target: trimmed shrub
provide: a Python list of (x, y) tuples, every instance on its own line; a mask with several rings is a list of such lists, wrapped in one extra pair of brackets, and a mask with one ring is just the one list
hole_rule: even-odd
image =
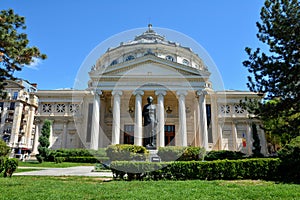
[(225, 180), (246, 179), (254, 179), (273, 180), (277, 179), (278, 167), (281, 161), (277, 158), (263, 158), (259, 159), (228, 160), (221, 160), (204, 162), (198, 161), (187, 161), (163, 162), (159, 163), (147, 162), (139, 162), (117, 161), (111, 162), (111, 168), (115, 179), (130, 180), (160, 180), (164, 179), (169, 180), (190, 180), (194, 179), (207, 180), (217, 180), (221, 179)]
[(65, 158), (65, 162), (69, 162), (82, 163), (95, 163), (104, 162), (110, 159), (107, 157), (97, 157), (99, 158), (92, 156), (86, 156), (84, 157), (67, 157)]
[(166, 162), (178, 160), (179, 161), (196, 161), (203, 160), (203, 158), (205, 154), (205, 149), (200, 147), (186, 147), (172, 146), (168, 146), (166, 147), (159, 147), (157, 155), (161, 158), (162, 161), (166, 161)]
[(3, 173), (3, 177), (11, 177), (12, 175), (16, 170), (18, 166), (18, 159), (14, 158), (1, 157), (1, 161), (0, 159), (1, 164), (0, 173)]
[(142, 146), (133, 145), (127, 144), (117, 144), (115, 145), (111, 145), (107, 147), (106, 152), (108, 158), (112, 161), (117, 160), (122, 161), (120, 160), (128, 161), (132, 160), (139, 161), (145, 161), (148, 155), (148, 152), (146, 148)]
[(281, 176), (283, 180), (288, 181), (294, 181), (299, 183), (300, 181), (300, 136), (296, 137), (297, 138), (292, 139), (290, 143), (288, 144), (278, 152), (278, 155), (282, 162), (279, 168), (280, 169), (279, 171)]
[(206, 154), (204, 158), (204, 160), (208, 161), (219, 160), (225, 160), (223, 159), (234, 160), (241, 159), (245, 158), (246, 154), (242, 153), (243, 152), (233, 151), (225, 150), (221, 150), (219, 151), (211, 151)]
[(10, 149), (9, 145), (8, 147), (7, 145), (1, 138), (0, 141), (0, 157), (7, 156), (8, 156)]
[(160, 147), (159, 146), (157, 155), (161, 158), (162, 161), (166, 161), (166, 162), (170, 161), (174, 161), (180, 158), (183, 154), (186, 148), (187, 147), (173, 146), (167, 146), (165, 147)]
[(54, 160), (54, 162), (58, 164), (59, 163), (61, 163), (65, 161), (65, 158), (63, 157), (55, 157)]

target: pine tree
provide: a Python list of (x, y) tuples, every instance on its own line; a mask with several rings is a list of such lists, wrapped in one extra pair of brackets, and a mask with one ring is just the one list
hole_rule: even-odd
[[(264, 102), (248, 102), (248, 109), (263, 121), (278, 121), (277, 118), (284, 122), (279, 126), (268, 126), (270, 132), (281, 134), (288, 134), (290, 139), (300, 135), (300, 57), (300, 6), (298, 0), (266, 0), (261, 10), (261, 22), (257, 22), (258, 31), (257, 38), (269, 49), (264, 52), (259, 48), (254, 51), (248, 47), (246, 49), (249, 59), (243, 62), (243, 64), (251, 74), (248, 78), (248, 87), (251, 91), (256, 92), (260, 95), (265, 95)], [(276, 127), (276, 130), (271, 128), (269, 127)], [(276, 103), (271, 102), (270, 100), (276, 101)]]
[(257, 128), (256, 124), (252, 124), (252, 128), (253, 144), (253, 150), (252, 148), (253, 157), (263, 157), (262, 153), (261, 152), (261, 148), (259, 136), (257, 132)]
[(24, 65), (29, 65), (34, 61), (33, 58), (41, 59), (45, 59), (46, 55), (41, 53), (37, 47), (28, 47), (29, 41), (26, 34), (21, 30), (26, 30), (25, 22), (25, 18), (14, 13), (15, 12), (11, 9), (7, 10), (2, 10), (0, 13), (0, 97), (5, 97), (4, 86), (4, 81), (8, 79), (14, 79), (13, 73), (15, 70), (20, 71)]
[(50, 152), (49, 148), (50, 144), (49, 140), (50, 136), (50, 131), (51, 121), (49, 120), (45, 120), (43, 126), (41, 130), (41, 136), (39, 138), (39, 144), (38, 148), (39, 154), (36, 156), (39, 162), (42, 162), (48, 158)]

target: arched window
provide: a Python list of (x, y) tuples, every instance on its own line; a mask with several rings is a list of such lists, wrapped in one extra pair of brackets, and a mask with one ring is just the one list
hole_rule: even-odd
[(118, 64), (118, 61), (117, 60), (113, 60), (110, 65), (110, 66)]
[(190, 64), (188, 60), (187, 59), (183, 59), (182, 62), (184, 65), (189, 65)]
[(125, 61), (129, 61), (134, 59), (136, 58), (132, 55), (130, 55), (126, 57)]
[(174, 63), (174, 58), (172, 56), (168, 55), (166, 56), (166, 60), (173, 61)]

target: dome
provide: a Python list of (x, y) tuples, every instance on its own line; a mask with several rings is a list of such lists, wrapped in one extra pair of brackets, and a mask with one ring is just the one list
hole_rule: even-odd
[(153, 29), (150, 23), (147, 30), (141, 34), (136, 36), (132, 41), (125, 42), (121, 42), (119, 46), (109, 48), (97, 61), (94, 69), (100, 69), (102, 70), (108, 67), (116, 65), (133, 60), (137, 58), (149, 55), (155, 56), (159, 58), (168, 60), (168, 61), (191, 67), (203, 71), (208, 71), (208, 70), (203, 61), (198, 55), (193, 52), (191, 48), (182, 46), (176, 42), (169, 41), (163, 36), (159, 34)]

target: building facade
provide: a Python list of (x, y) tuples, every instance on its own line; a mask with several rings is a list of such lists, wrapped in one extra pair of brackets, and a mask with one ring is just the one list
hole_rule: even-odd
[(43, 122), (46, 118), (52, 121), (50, 144), (52, 149), (65, 148), (83, 148), (96, 149), (106, 147), (111, 144), (128, 144), (145, 145), (145, 135), (143, 129), (142, 107), (146, 104), (149, 96), (153, 97), (156, 108), (156, 116), (157, 122), (155, 134), (157, 147), (170, 146), (200, 146), (208, 150), (224, 150), (241, 151), (247, 154), (252, 154), (252, 126), (254, 122), (257, 126), (262, 148), (262, 153), (266, 154), (266, 143), (264, 133), (259, 127), (259, 121), (250, 120), (248, 112), (240, 105), (240, 101), (246, 97), (251, 99), (258, 98), (257, 94), (245, 91), (214, 91), (210, 79), (210, 73), (202, 59), (189, 48), (167, 40), (162, 36), (157, 34), (150, 25), (145, 32), (135, 37), (133, 41), (123, 42), (117, 47), (108, 49), (97, 61), (90, 71), (89, 76), (88, 88), (84, 90), (40, 90), (34, 93), (39, 99), (37, 109), (35, 113), (31, 132), (35, 132), (29, 140), (33, 141), (32, 150), (36, 154), (38, 139)]

